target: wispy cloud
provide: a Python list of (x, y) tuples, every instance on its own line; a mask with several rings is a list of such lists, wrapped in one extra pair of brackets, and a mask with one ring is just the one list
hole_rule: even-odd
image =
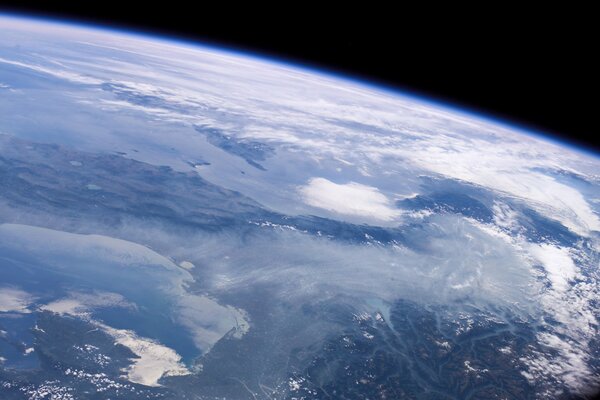
[(20, 289), (12, 287), (0, 287), (0, 312), (7, 312), (30, 313), (31, 311), (29, 308), (34, 301), (34, 296)]

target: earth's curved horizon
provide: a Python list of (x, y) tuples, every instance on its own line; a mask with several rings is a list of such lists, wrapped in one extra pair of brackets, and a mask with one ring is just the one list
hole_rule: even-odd
[(0, 396), (4, 399), (396, 399), (586, 399), (600, 388), (600, 271), (600, 157), (593, 151), (444, 104), (356, 80), (252, 55), (133, 32), (0, 14)]
[(68, 26), (79, 29), (96, 31), (114, 35), (129, 36), (144, 40), (160, 42), (174, 46), (179, 46), (225, 54), (234, 57), (252, 59), (256, 61), (298, 70), (308, 74), (320, 75), (326, 78), (342, 81), (348, 84), (362, 87), (396, 96), (414, 99), (417, 102), (508, 128), (519, 133), (536, 137), (544, 141), (548, 141), (594, 157), (600, 157), (600, 150), (587, 144), (585, 140), (569, 136), (567, 132), (551, 128), (545, 128), (540, 124), (526, 118), (513, 118), (509, 115), (496, 113), (493, 109), (478, 108), (476, 104), (451, 100), (432, 92), (421, 91), (417, 88), (405, 87), (400, 84), (379, 79), (374, 75), (353, 73), (339, 68), (307, 59), (281, 56), (276, 52), (229, 42), (221, 42), (217, 39), (203, 38), (190, 35), (181, 35), (173, 31), (154, 30), (148, 26), (130, 26), (124, 23), (111, 26), (101, 22), (73, 17), (63, 17), (38, 13), (12, 12), (0, 11), (0, 16), (11, 19), (36, 21), (40, 23), (62, 26)]

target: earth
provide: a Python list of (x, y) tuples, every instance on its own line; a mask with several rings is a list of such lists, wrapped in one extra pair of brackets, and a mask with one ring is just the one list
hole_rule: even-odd
[(0, 399), (23, 399), (585, 399), (600, 387), (600, 157), (590, 151), (460, 110), (364, 83), (246, 54), (133, 33), (3, 15), (0, 20)]

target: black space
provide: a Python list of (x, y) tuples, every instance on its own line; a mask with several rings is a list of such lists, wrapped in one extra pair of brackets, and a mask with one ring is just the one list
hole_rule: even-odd
[(418, 11), (407, 8), (352, 9), (340, 14), (293, 3), (276, 10), (263, 10), (231, 4), (206, 9), (199, 3), (142, 4), (129, 8), (104, 2), (84, 2), (72, 3), (56, 1), (41, 3), (22, 1), (13, 3), (0, 1), (0, 10), (80, 21), (169, 35), (273, 56), (391, 86), (481, 112), (600, 151), (596, 125), (600, 63), (596, 57), (599, 33), (591, 11), (580, 10), (572, 14), (558, 8), (549, 16), (544, 14), (547, 10), (535, 10), (527, 14), (520, 10), (468, 10), (458, 19), (431, 4)]

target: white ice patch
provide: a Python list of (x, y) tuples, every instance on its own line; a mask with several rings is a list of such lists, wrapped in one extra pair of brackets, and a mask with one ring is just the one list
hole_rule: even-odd
[[(139, 337), (134, 331), (122, 329), (116, 329), (91, 318), (89, 314), (92, 309), (107, 307), (136, 308), (133, 304), (128, 302), (120, 294), (103, 292), (94, 294), (74, 293), (67, 298), (57, 300), (41, 307), (41, 310), (54, 312), (62, 315), (66, 314), (84, 318), (90, 323), (96, 326), (114, 338), (116, 342), (128, 348), (140, 358), (131, 358), (132, 364), (124, 370), (127, 379), (132, 382), (148, 386), (160, 386), (157, 381), (164, 376), (186, 375), (190, 373), (181, 361), (181, 357), (173, 350), (151, 339)], [(85, 345), (88, 351), (95, 346)]]
[(400, 214), (399, 210), (395, 209), (388, 198), (375, 187), (369, 186), (354, 182), (343, 184), (337, 184), (326, 179), (317, 177), (310, 179), (306, 185), (299, 188), (299, 191), (306, 203), (311, 206), (328, 210), (336, 213), (357, 216), (372, 218), (379, 220), (388, 221), (392, 220)]
[(32, 312), (28, 308), (32, 303), (34, 299), (30, 294), (22, 290), (10, 287), (0, 287), (0, 312), (7, 312), (28, 313)]
[(116, 329), (96, 321), (95, 324), (115, 339), (116, 343), (120, 344), (128, 348), (140, 358), (132, 358), (132, 364), (125, 371), (127, 379), (132, 382), (148, 386), (161, 386), (158, 382), (163, 376), (179, 376), (191, 374), (190, 372), (181, 361), (181, 357), (172, 349), (150, 339), (137, 336), (133, 331), (120, 329)]

